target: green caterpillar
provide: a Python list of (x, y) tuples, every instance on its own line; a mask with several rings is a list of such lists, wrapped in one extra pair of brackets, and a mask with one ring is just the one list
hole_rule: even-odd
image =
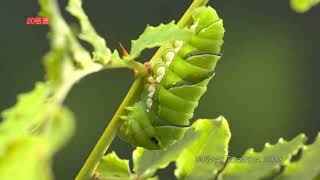
[(125, 121), (121, 127), (119, 136), (133, 145), (143, 147), (149, 149), (162, 149), (167, 147), (183, 136), (189, 124), (199, 100), (206, 90), (206, 86), (214, 74), (214, 69), (220, 57), (220, 50), (223, 43), (224, 30), (223, 21), (219, 17), (214, 9), (210, 7), (201, 7), (194, 11), (192, 24), (189, 28), (194, 34), (189, 42), (177, 41), (173, 42), (166, 46), (162, 52), (163, 56), (159, 63), (152, 65), (152, 74), (149, 78), (157, 83), (150, 83), (146, 79), (145, 84), (137, 101), (131, 107), (127, 107), (128, 112), (127, 116), (122, 116)]

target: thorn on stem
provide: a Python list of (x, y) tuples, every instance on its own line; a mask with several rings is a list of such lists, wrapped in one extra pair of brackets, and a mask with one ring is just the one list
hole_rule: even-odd
[(120, 119), (127, 120), (129, 118), (126, 116), (120, 116)]
[(152, 66), (150, 62), (146, 62), (145, 64), (144, 62), (144, 67), (146, 68), (148, 76), (147, 80), (149, 84), (156, 84), (157, 82), (154, 78), (153, 80), (152, 73)]
[(131, 106), (126, 107), (124, 108), (129, 111), (133, 111), (133, 107)]
[(135, 76), (136, 78), (139, 74), (140, 73), (139, 70), (135, 69), (133, 69), (134, 78)]
[(149, 76), (147, 80), (149, 84), (157, 84), (157, 81), (155, 79), (154, 80), (152, 76)]
[(151, 70), (151, 63), (149, 62), (145, 62), (144, 65), (145, 68), (149, 70), (150, 68)]
[(151, 75), (152, 75), (152, 66), (150, 62), (146, 62), (145, 64), (144, 62), (144, 66), (146, 69), (148, 74)]
[(129, 54), (124, 47), (121, 42), (118, 42), (120, 49), (123, 55), (123, 56), (128, 57), (129, 55)]
[(100, 174), (97, 172), (95, 172), (92, 178), (94, 180), (100, 180), (100, 176), (99, 178)]

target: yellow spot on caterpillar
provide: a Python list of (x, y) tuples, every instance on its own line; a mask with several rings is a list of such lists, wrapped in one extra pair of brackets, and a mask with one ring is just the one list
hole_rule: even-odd
[(153, 102), (151, 98), (147, 98), (146, 103), (148, 109), (152, 109), (151, 108)]
[(175, 55), (174, 52), (170, 52), (172, 51), (168, 52), (167, 52), (165, 56), (166, 64), (166, 66), (170, 66), (170, 64), (171, 64), (173, 60)]
[(192, 25), (190, 27), (191, 30), (195, 30), (198, 25), (198, 21), (197, 21)]
[(183, 45), (183, 41), (175, 41), (175, 45), (174, 43), (175, 48), (174, 50), (176, 54), (177, 53), (178, 53), (180, 49), (181, 49)]
[(157, 75), (164, 75), (165, 73), (165, 67), (162, 66), (158, 68), (157, 71)]
[(155, 85), (153, 84), (151, 84), (148, 89), (148, 97), (152, 98), (155, 92)]

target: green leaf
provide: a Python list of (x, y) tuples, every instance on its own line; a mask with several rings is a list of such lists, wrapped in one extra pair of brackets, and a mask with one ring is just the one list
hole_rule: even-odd
[(9, 148), (17, 141), (27, 135), (37, 134), (46, 141), (50, 152), (53, 153), (59, 149), (71, 136), (74, 130), (74, 121), (72, 113), (66, 108), (60, 108), (51, 97), (51, 90), (47, 83), (39, 82), (33, 90), (27, 93), (22, 94), (18, 96), (18, 100), (15, 106), (2, 112), (3, 121), (0, 125), (0, 157), (4, 156)]
[(174, 161), (188, 145), (192, 144), (197, 138), (199, 136), (199, 132), (197, 132), (194, 128), (190, 128), (185, 134), (185, 136), (167, 149), (165, 150), (148, 150), (140, 147), (136, 148), (133, 154), (134, 172), (143, 177), (149, 177), (153, 175), (157, 169), (162, 169), (168, 166), (170, 162)]
[(67, 8), (66, 8), (70, 13), (71, 14), (78, 19), (81, 26), (81, 32), (79, 35), (80, 38), (85, 41), (92, 45), (94, 49), (94, 60), (96, 60), (102, 63), (103, 64), (107, 64), (110, 60), (111, 56), (111, 52), (109, 48), (106, 47), (106, 43), (104, 39), (100, 36), (97, 33), (91, 24), (89, 20), (82, 7), (82, 1), (80, 0), (69, 0), (69, 2)]
[(161, 24), (157, 27), (147, 26), (145, 30), (140, 36), (137, 40), (133, 40), (132, 43), (130, 55), (129, 59), (133, 59), (139, 56), (142, 51), (147, 48), (151, 48), (160, 46), (170, 41), (175, 40), (188, 40), (191, 38), (192, 34), (191, 30), (186, 29), (182, 29), (177, 26), (174, 22), (174, 21), (168, 24)]
[(47, 150), (43, 141), (37, 137), (33, 136), (25, 136), (14, 143), (9, 146), (11, 147), (6, 150), (6, 156), (0, 157), (0, 180), (16, 180), (20, 179), (27, 180), (41, 180), (45, 179), (47, 180), (52, 179), (50, 169), (48, 168), (50, 162), (47, 155)]
[(280, 170), (281, 165), (287, 165), (293, 155), (297, 154), (298, 150), (302, 147), (306, 139), (305, 135), (301, 134), (292, 140), (288, 142), (280, 139), (278, 143), (274, 145), (271, 145), (267, 142), (264, 149), (262, 152), (256, 152), (252, 149), (247, 150), (245, 154), (240, 158), (229, 158), (227, 165), (219, 176), (218, 180), (238, 180), (259, 179), (269, 177), (276, 173)]
[(99, 178), (106, 179), (110, 178), (111, 179), (112, 177), (125, 178), (129, 179), (131, 174), (130, 172), (129, 161), (127, 160), (123, 160), (118, 157), (115, 152), (112, 152), (103, 157), (100, 162), (98, 166), (96, 171), (99, 175)]
[(50, 31), (49, 36), (51, 41), (50, 45), (51, 49), (45, 57), (44, 61), (47, 73), (46, 78), (53, 84), (57, 86), (67, 81), (65, 77), (70, 77), (70, 75), (75, 68), (71, 61), (75, 61), (78, 66), (82, 67), (88, 64), (91, 60), (90, 54), (84, 49), (73, 35), (71, 30), (61, 15), (59, 9), (57, 2), (54, 0), (39, 0), (40, 5), (41, 9), (40, 15), (48, 18), (49, 20)]
[(320, 0), (293, 0), (289, 1), (291, 2), (291, 7), (296, 11), (300, 13), (303, 13), (307, 11), (319, 3), (320, 3)]
[(212, 120), (208, 119), (201, 119), (196, 121), (193, 126), (196, 130), (200, 132), (200, 137), (192, 144), (185, 148), (183, 152), (179, 156), (176, 162), (177, 169), (175, 171), (176, 176), (180, 179), (190, 180), (209, 179), (216, 176), (219, 170), (223, 168), (228, 154), (228, 144), (231, 137), (230, 130), (227, 122), (224, 117), (221, 116), (216, 119)]
[(44, 56), (44, 63), (46, 70), (46, 79), (56, 85), (62, 84), (64, 80), (65, 82), (65, 75), (70, 74), (71, 73), (67, 72), (74, 68), (73, 67), (72, 63), (71, 65), (71, 60), (69, 55), (67, 55), (67, 49), (64, 44), (64, 46), (60, 46), (59, 48), (55, 48), (53, 49)]
[[(301, 158), (297, 161), (291, 163), (286, 166), (284, 172), (276, 179), (283, 180), (311, 180), (315, 180), (318, 178), (316, 177), (320, 175), (320, 164), (319, 166), (320, 160), (320, 133), (319, 133), (314, 143), (308, 146), (304, 146), (303, 149)], [(320, 178), (319, 176), (318, 179)]]
[(46, 113), (50, 105), (47, 100), (50, 93), (48, 86), (44, 83), (37, 83), (34, 89), (30, 92), (22, 94), (18, 96), (18, 100), (15, 106), (2, 112), (2, 116), (3, 120), (0, 125), (0, 158), (4, 154), (7, 148), (9, 148), (10, 144), (22, 136), (29, 133), (34, 128), (38, 126), (43, 120), (46, 116)]
[[(147, 150), (142, 148), (138, 148), (133, 152), (134, 170), (140, 177), (148, 177), (153, 175), (156, 170), (164, 168), (168, 166), (170, 162), (177, 161), (178, 168), (176, 172), (179, 177), (186, 176), (190, 176), (190, 179), (202, 177), (213, 176), (216, 172), (214, 171), (222, 168), (227, 156), (227, 147), (230, 137), (229, 127), (226, 121), (223, 117), (220, 117), (215, 120), (201, 119), (197, 120), (187, 131), (183, 138), (165, 150)], [(206, 155), (222, 157), (223, 161), (219, 163), (209, 165), (205, 164), (195, 163), (196, 156)], [(202, 172), (197, 172), (197, 168), (202, 170)], [(211, 142), (209, 140), (217, 140)]]
[(66, 144), (72, 136), (74, 132), (75, 128), (75, 123), (73, 114), (69, 109), (65, 107), (61, 107), (60, 111), (58, 111), (53, 115), (53, 118), (48, 121), (45, 125), (45, 131), (43, 135), (43, 136), (45, 140), (48, 144), (48, 150), (49, 148), (51, 154), (55, 153), (58, 150)]

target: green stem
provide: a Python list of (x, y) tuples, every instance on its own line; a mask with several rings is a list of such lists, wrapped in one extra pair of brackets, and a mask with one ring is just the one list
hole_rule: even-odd
[(142, 78), (138, 78), (133, 84), (124, 100), (123, 101), (107, 127), (100, 138), (81, 170), (76, 178), (76, 180), (87, 180), (91, 178), (100, 160), (104, 155), (117, 133), (117, 132), (123, 121), (120, 117), (124, 112), (126, 107), (132, 103), (131, 101), (133, 100), (141, 86), (143, 80)]
[(192, 18), (192, 14), (196, 8), (206, 5), (209, 0), (194, 0), (194, 1), (190, 6), (188, 9), (181, 18), (178, 23), (177, 22), (178, 27), (182, 28), (190, 24), (191, 24)]
[[(181, 18), (178, 23), (177, 22), (178, 27), (182, 28), (186, 26), (191, 24), (192, 20), (192, 15), (193, 11), (197, 8), (205, 5), (206, 3), (207, 5), (208, 0), (194, 0), (193, 2), (188, 9)], [(154, 64), (159, 57), (161, 57), (161, 55), (163, 50), (164, 49), (160, 48), (159, 49), (155, 54), (150, 61), (151, 64)]]
[[(143, 78), (138, 78), (134, 83), (130, 89), (127, 95), (113, 117), (94, 148), (76, 178), (76, 180), (86, 180), (91, 179), (101, 159), (104, 155), (117, 133), (123, 121), (120, 116), (124, 114), (125, 107), (130, 105), (142, 86)], [(191, 5), (182, 17), (178, 23), (178, 27), (183, 27), (190, 24), (192, 20), (192, 12), (198, 7), (205, 5), (209, 0), (194, 0)], [(152, 63), (160, 56), (162, 52), (161, 47), (153, 57), (150, 61)]]

